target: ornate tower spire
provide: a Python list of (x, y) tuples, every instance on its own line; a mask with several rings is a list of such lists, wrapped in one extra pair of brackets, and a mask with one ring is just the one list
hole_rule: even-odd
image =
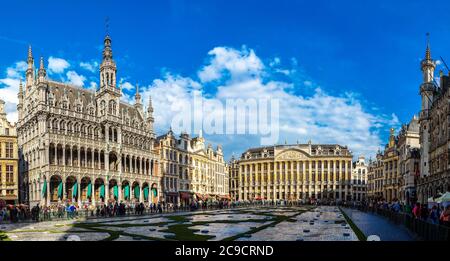
[(34, 81), (34, 60), (32, 52), (32, 48), (30, 44), (28, 50), (27, 64), (28, 66), (26, 72), (26, 83), (27, 89), (31, 87), (33, 85)]
[(23, 88), (22, 79), (20, 79), (19, 88), (18, 97), (18, 101), (19, 101), (17, 105), (18, 115), (19, 121), (22, 117), (23, 100)]
[(140, 85), (136, 84), (136, 88), (135, 99), (135, 104), (140, 104), (138, 105), (142, 104), (140, 92), (139, 94), (139, 86)]
[(102, 62), (100, 66), (100, 90), (104, 89), (108, 89), (116, 91), (117, 87), (116, 82), (116, 76), (117, 70), (115, 62), (113, 59), (112, 44), (111, 38), (109, 35), (109, 19), (107, 19), (106, 24), (106, 35), (104, 39), (103, 57)]
[(45, 81), (46, 74), (46, 70), (44, 66), (44, 59), (41, 55), (40, 60), (40, 64), (38, 72), (38, 82), (40, 83)]
[(147, 112), (146, 119), (147, 125), (150, 132), (153, 132), (153, 122), (154, 124), (153, 112), (152, 101), (151, 96), (149, 96), (149, 100), (147, 108)]
[(421, 68), (423, 75), (423, 82), (425, 83), (429, 83), (433, 82), (434, 76), (434, 71), (436, 66), (436, 62), (431, 58), (431, 53), (429, 41), (429, 33), (427, 33), (427, 42), (424, 59), (421, 62)]
[(149, 96), (149, 101), (147, 109), (148, 115), (149, 117), (152, 116), (153, 112), (152, 101), (151, 96)]
[(395, 143), (395, 132), (394, 128), (391, 128), (390, 131), (389, 144), (389, 148), (390, 148), (394, 147)]

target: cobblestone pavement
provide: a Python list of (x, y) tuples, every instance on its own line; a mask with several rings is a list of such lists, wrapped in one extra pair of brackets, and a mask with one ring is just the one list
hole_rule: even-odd
[(303, 206), (301, 207), (283, 207), (271, 208), (267, 207), (230, 209), (223, 210), (162, 214), (147, 216), (120, 217), (84, 220), (51, 221), (36, 223), (6, 224), (0, 225), (0, 231), (4, 231), (10, 240), (25, 241), (68, 241), (73, 240), (90, 241), (105, 240), (118, 241), (147, 240), (250, 240), (311, 241), (354, 241), (358, 239), (338, 209), (333, 206), (320, 206), (316, 208)]
[(375, 235), (379, 236), (382, 241), (411, 241), (416, 240), (416, 237), (405, 227), (401, 225), (397, 225), (391, 222), (387, 219), (382, 217), (375, 214), (363, 212), (354, 209), (342, 208), (345, 213), (366, 236)]

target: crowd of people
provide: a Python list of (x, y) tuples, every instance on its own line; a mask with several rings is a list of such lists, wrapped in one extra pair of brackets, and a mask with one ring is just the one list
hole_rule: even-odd
[(365, 211), (378, 211), (376, 210), (389, 211), (395, 213), (403, 213), (411, 216), (418, 219), (428, 222), (432, 224), (439, 224), (447, 226), (450, 226), (450, 205), (443, 206), (443, 204), (428, 206), (428, 204), (422, 204), (418, 202), (414, 203), (405, 203), (395, 199), (391, 202), (383, 200), (356, 203), (355, 201), (352, 206)]

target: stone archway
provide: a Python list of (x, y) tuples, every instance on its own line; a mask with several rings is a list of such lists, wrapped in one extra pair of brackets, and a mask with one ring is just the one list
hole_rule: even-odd
[(158, 193), (157, 184), (155, 183), (153, 183), (151, 187), (151, 202), (157, 204), (159, 200), (158, 199)]
[(50, 177), (50, 201), (52, 202), (56, 202), (63, 198), (63, 185), (61, 176), (57, 175), (54, 175)]
[(130, 194), (131, 194), (131, 199), (133, 199), (138, 202), (140, 201), (140, 186), (138, 182), (136, 181), (134, 182), (133, 182), (132, 186), (132, 190)]
[(119, 199), (119, 189), (117, 180), (113, 179), (110, 179), (109, 182), (109, 199), (107, 200), (111, 200), (118, 201)]
[(105, 202), (105, 186), (104, 181), (102, 178), (98, 178), (95, 180), (94, 187), (94, 192), (95, 198), (96, 200), (100, 200), (100, 202)]
[(71, 202), (76, 202), (78, 198), (79, 193), (78, 192), (78, 185), (76, 177), (72, 176), (70, 176), (66, 178), (65, 187), (66, 198), (71, 200)]
[(142, 186), (142, 189), (144, 202), (149, 202), (151, 197), (150, 192), (150, 188), (148, 183), (146, 182), (144, 182)]
[(130, 184), (129, 181), (125, 180), (122, 183), (122, 190), (123, 200), (126, 201), (130, 200), (131, 192)]
[(90, 178), (91, 177), (84, 177), (81, 179), (80, 186), (80, 197), (82, 201), (91, 201), (92, 197), (93, 190), (92, 186), (92, 182)]

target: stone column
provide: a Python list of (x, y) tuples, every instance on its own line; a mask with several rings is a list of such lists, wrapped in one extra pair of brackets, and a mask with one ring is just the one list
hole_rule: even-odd
[(117, 184), (118, 188), (118, 200), (120, 203), (123, 199), (122, 190), (122, 186), (121, 184)]
[(95, 180), (91, 180), (92, 188), (91, 201), (93, 206), (95, 207), (96, 205), (95, 190)]
[(62, 162), (63, 160), (62, 165), (64, 166), (66, 165), (66, 161), (65, 148), (66, 144), (64, 143), (62, 146)]
[(67, 198), (66, 195), (66, 184), (64, 180), (62, 180), (62, 189), (63, 191), (62, 196), (62, 200), (65, 200)]
[(50, 178), (48, 176), (46, 180), (47, 185), (46, 198), (47, 196), (46, 202), (46, 206), (50, 206), (50, 181), (49, 183)]
[(277, 200), (278, 186), (277, 168), (277, 163), (278, 162), (274, 161), (273, 170), (274, 174), (273, 179), (273, 200)]
[[(109, 180), (106, 180), (104, 185), (105, 187), (105, 196), (104, 200), (106, 204), (110, 198), (109, 191), (110, 187), (109, 189)], [(120, 195), (120, 189), (119, 191), (119, 197)]]
[(139, 197), (139, 202), (144, 202), (143, 190), (142, 185), (139, 185), (140, 192)]
[(57, 165), (58, 165), (57, 158), (57, 144), (55, 144), (54, 152), (54, 156), (55, 160), (54, 158), (54, 164)]
[(78, 148), (77, 149), (77, 160), (78, 162), (77, 167), (81, 167), (81, 147), (80, 147)]
[(244, 195), (243, 199), (246, 200), (248, 200), (247, 194), (248, 196), (248, 191), (247, 174), (247, 165), (243, 165), (244, 171), (244, 180), (243, 184), (244, 188)]
[(77, 181), (77, 192), (78, 206), (81, 206), (82, 202), (81, 201), (81, 194), (82, 196), (81, 187), (81, 178), (78, 183)]
[(309, 160), (308, 162), (309, 166), (308, 175), (309, 179), (308, 190), (308, 197), (311, 197), (313, 188), (312, 181), (312, 160)]
[(321, 162), (321, 178), (320, 187), (321, 199), (323, 199), (324, 195), (324, 183), (326, 182), (325, 177), (325, 170), (324, 166), (325, 162), (323, 159)]

